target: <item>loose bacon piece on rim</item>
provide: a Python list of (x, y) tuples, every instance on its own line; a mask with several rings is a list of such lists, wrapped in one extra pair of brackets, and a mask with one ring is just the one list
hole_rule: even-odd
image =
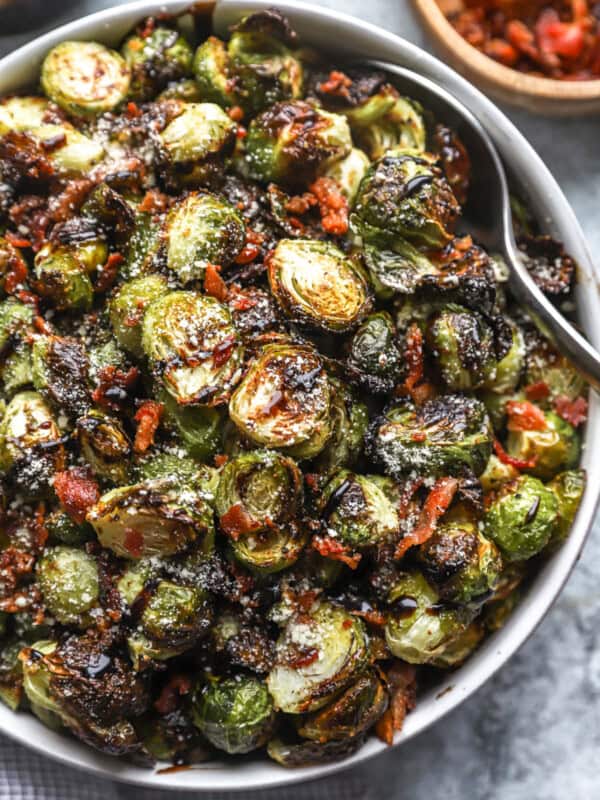
[(394, 555), (395, 559), (401, 559), (410, 547), (423, 544), (433, 535), (439, 519), (445, 514), (453, 499), (458, 487), (458, 479), (451, 477), (444, 477), (437, 480), (430, 492), (423, 506), (416, 526), (412, 532), (405, 536), (399, 541)]
[(495, 438), (493, 445), (495, 454), (503, 464), (514, 467), (515, 469), (522, 470), (532, 469), (536, 465), (537, 459), (535, 455), (530, 459), (521, 459), (510, 456), (504, 449), (500, 442)]
[(325, 535), (326, 536), (315, 536), (312, 541), (312, 547), (321, 555), (326, 558), (340, 561), (348, 566), (352, 569), (356, 569), (361, 559), (361, 554), (352, 554), (349, 549), (333, 538)]
[(100, 497), (100, 492), (98, 484), (86, 468), (76, 467), (68, 470), (56, 473), (54, 480), (54, 489), (59, 500), (66, 513), (78, 524), (82, 524), (85, 520), (88, 510), (97, 503)]
[(554, 408), (557, 414), (563, 419), (575, 427), (577, 427), (585, 422), (587, 418), (588, 404), (586, 399), (581, 396), (572, 401), (568, 398), (564, 396), (559, 396), (554, 403)]
[(508, 416), (507, 429), (514, 432), (527, 431), (539, 431), (547, 429), (547, 425), (544, 413), (541, 408), (528, 401), (521, 402), (511, 400), (506, 403), (506, 411)]
[(134, 451), (139, 454), (145, 453), (154, 443), (154, 437), (160, 423), (164, 410), (164, 405), (159, 402), (149, 400), (143, 402), (137, 411), (134, 418), (138, 425), (136, 432), (134, 443)]

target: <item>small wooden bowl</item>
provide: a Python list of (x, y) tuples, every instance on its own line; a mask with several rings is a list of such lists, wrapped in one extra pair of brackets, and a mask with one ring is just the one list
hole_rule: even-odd
[(600, 111), (600, 80), (578, 81), (562, 81), (531, 76), (500, 64), (482, 53), (468, 43), (453, 27), (444, 14), (461, 11), (463, 4), (460, 0), (422, 0), (412, 0), (433, 40), (447, 62), (486, 93), (503, 102), (509, 103), (537, 113), (559, 116), (567, 116), (592, 114)]

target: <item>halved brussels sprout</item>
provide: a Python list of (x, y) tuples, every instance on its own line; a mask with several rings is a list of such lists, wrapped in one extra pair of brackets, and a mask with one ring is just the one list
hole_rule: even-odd
[(416, 409), (409, 406), (396, 406), (386, 412), (382, 422), (374, 434), (373, 453), (392, 477), (399, 477), (414, 470), (418, 473), (437, 477), (460, 474), (466, 469), (480, 475), (484, 470), (492, 451), (492, 430), (483, 404), (475, 399), (459, 395), (448, 395), (427, 402)]
[(254, 113), (270, 106), (277, 101), (301, 97), (303, 81), (303, 69), (301, 61), (294, 55), (290, 47), (296, 43), (296, 36), (286, 21), (274, 8), (247, 16), (233, 28), (228, 47), (228, 52), (231, 66), (230, 71), (234, 78), (237, 101), (247, 112)]
[(368, 670), (353, 684), (328, 705), (302, 719), (298, 729), (300, 736), (322, 743), (353, 738), (369, 730), (385, 711), (388, 705), (388, 695), (380, 679), (374, 670)]
[(317, 471), (326, 475), (341, 467), (351, 468), (358, 459), (363, 450), (365, 436), (368, 430), (369, 418), (367, 406), (363, 403), (358, 401), (356, 397), (345, 384), (332, 378), (330, 379), (331, 395), (330, 416), (332, 433), (324, 448), (315, 459), (314, 466)]
[(148, 481), (131, 486), (117, 488), (103, 495), (98, 502), (87, 514), (87, 521), (92, 524), (102, 545), (122, 557), (137, 559), (154, 555), (163, 556), (172, 555), (185, 549), (194, 541), (212, 535), (213, 527), (212, 509), (193, 491), (179, 491), (176, 485), (168, 481)]
[(345, 332), (357, 324), (369, 309), (370, 303), (368, 284), (366, 278), (356, 263), (331, 243), (306, 239), (281, 239), (269, 256), (268, 273), (271, 290), (287, 315), (295, 321), (330, 332)]
[(22, 661), (23, 667), (23, 687), (27, 698), (37, 716), (37, 708), (55, 715), (60, 715), (60, 707), (57, 701), (51, 697), (49, 686), (51, 673), (46, 666), (44, 657), (54, 654), (58, 644), (50, 640), (40, 640), (35, 643), (31, 649), (31, 657)]
[(580, 447), (580, 438), (576, 428), (553, 411), (548, 411), (544, 413), (545, 421), (545, 427), (540, 430), (509, 430), (506, 449), (510, 456), (519, 459), (532, 462), (533, 466), (526, 468), (527, 472), (543, 480), (548, 480), (555, 476), (558, 472), (575, 467), (579, 459)]
[(388, 647), (395, 656), (413, 664), (428, 664), (441, 657), (446, 650), (450, 646), (463, 634), (473, 617), (473, 611), (465, 607), (440, 605), (438, 594), (418, 570), (400, 574), (388, 596), (390, 610), (385, 629), (385, 636)]
[(242, 359), (242, 349), (237, 331), (233, 326), (229, 309), (213, 298), (190, 291), (175, 291), (162, 296), (150, 304), (144, 316), (143, 324), (142, 345), (152, 367), (160, 376), (165, 389), (182, 405), (195, 404), (217, 405), (226, 401), (232, 388), (239, 378)]
[(334, 179), (342, 193), (351, 206), (354, 202), (361, 182), (371, 162), (365, 153), (360, 149), (353, 147), (348, 155), (328, 166), (323, 173), (327, 177)]
[(495, 544), (483, 536), (475, 520), (470, 518), (461, 509), (447, 515), (430, 538), (419, 550), (419, 561), (427, 578), (439, 589), (441, 596), (444, 600), (459, 603), (466, 603), (492, 590), (497, 582), (503, 567), (502, 560)]
[(84, 175), (100, 162), (105, 154), (103, 146), (97, 141), (66, 123), (59, 125), (47, 124), (31, 129), (28, 133), (35, 139), (40, 142), (45, 149), (49, 150), (49, 159), (56, 172), (64, 176), (77, 175)]
[(181, 103), (181, 111), (165, 128), (158, 136), (167, 177), (176, 183), (189, 184), (201, 184), (210, 179), (216, 169), (220, 168), (222, 158), (230, 153), (234, 147), (236, 136), (236, 125), (220, 107), (213, 103)]
[(215, 500), (215, 506), (221, 527), (231, 540), (231, 547), (234, 557), (246, 566), (261, 573), (275, 572), (290, 566), (298, 557), (306, 540), (306, 536), (301, 527), (301, 520), (303, 492), (301, 472), (293, 461), (279, 453), (266, 451), (252, 451), (230, 460), (222, 470)]
[(398, 238), (405, 239), (416, 247), (431, 249), (441, 248), (452, 239), (452, 230), (459, 212), (459, 207), (450, 187), (439, 166), (437, 157), (431, 154), (409, 149), (397, 149), (389, 152), (370, 167), (361, 183), (353, 214), (353, 223), (356, 230), (366, 241), (378, 239), (377, 244), (392, 243)]
[(0, 302), (0, 354), (13, 341), (22, 337), (30, 331), (32, 326), (35, 313), (31, 305), (27, 305), (12, 297), (10, 297)]
[(47, 549), (37, 565), (36, 578), (41, 591), (45, 606), (49, 613), (61, 623), (86, 627), (91, 623), (92, 619), (89, 612), (98, 607), (100, 586), (98, 566), (95, 559), (83, 550), (76, 547), (58, 546)]
[(127, 482), (129, 469), (129, 462), (132, 452), (131, 442), (119, 419), (110, 416), (96, 409), (92, 409), (77, 421), (77, 431), (82, 455), (86, 461), (97, 475), (116, 484), (122, 484)]
[(91, 403), (87, 384), (88, 366), (87, 355), (83, 343), (76, 338), (51, 335), (42, 335), (35, 339), (32, 349), (31, 369), (34, 386), (57, 407), (74, 416), (84, 413)]
[(36, 288), (39, 294), (51, 301), (54, 307), (58, 310), (86, 311), (90, 309), (93, 299), (93, 288), (90, 278), (86, 272), (82, 263), (71, 250), (61, 246), (53, 247), (46, 245), (37, 254), (35, 260), (35, 266)]
[(302, 459), (314, 457), (323, 449), (331, 433), (332, 422), (330, 416), (331, 392), (328, 380), (317, 352), (308, 346), (281, 344), (267, 345), (250, 367), (243, 379), (231, 397), (229, 408), (230, 417), (240, 431), (252, 441), (260, 445), (284, 451), (293, 457)]
[(372, 95), (362, 103), (345, 112), (356, 142), (373, 160), (381, 158), (389, 151), (396, 148), (408, 148), (424, 152), (426, 141), (426, 129), (421, 107), (417, 102), (401, 96), (393, 86), (386, 84), (377, 93)]
[(116, 52), (96, 42), (65, 41), (57, 45), (47, 55), (41, 68), (41, 81), (42, 87), (47, 96), (68, 112), (77, 115), (89, 115), (110, 111), (120, 104), (127, 96), (130, 85), (130, 70), (121, 56)]
[(245, 162), (249, 175), (256, 180), (298, 184), (311, 179), (316, 173), (349, 154), (352, 148), (350, 130), (344, 117), (315, 107), (303, 101), (277, 103), (251, 121), (245, 143), (246, 150)]
[(176, 399), (171, 396), (164, 390), (160, 394), (160, 398), (164, 403), (164, 424), (167, 429), (175, 431), (181, 440), (182, 445), (191, 457), (200, 461), (207, 462), (217, 454), (221, 446), (221, 430), (223, 419), (223, 415), (220, 409), (207, 406), (183, 406), (178, 404)]
[(196, 690), (193, 700), (193, 722), (213, 746), (230, 754), (248, 753), (264, 745), (271, 735), (275, 721), (275, 713), (272, 700), (265, 684), (256, 678), (239, 675), (228, 679), (209, 679), (209, 682)]
[(204, 100), (209, 100), (209, 98), (204, 96), (197, 82), (192, 78), (170, 82), (162, 92), (157, 96), (157, 102), (168, 100), (178, 100), (190, 103), (200, 102)]
[(484, 471), (479, 477), (482, 488), (485, 493), (496, 491), (504, 484), (515, 479), (519, 474), (518, 470), (514, 467), (501, 461), (495, 454), (492, 454), (489, 459)]
[(555, 534), (553, 538), (558, 542), (562, 542), (569, 534), (586, 486), (586, 478), (584, 470), (570, 470), (559, 474), (547, 485), (554, 493), (558, 502), (558, 516)]
[(478, 647), (485, 635), (485, 627), (479, 620), (475, 620), (459, 636), (446, 646), (444, 650), (436, 657), (431, 662), (432, 666), (443, 669), (451, 669), (459, 666), (470, 657), (474, 650)]
[(346, 362), (352, 376), (369, 391), (378, 394), (389, 394), (400, 380), (402, 372), (402, 355), (396, 341), (396, 332), (390, 314), (384, 310), (368, 316), (353, 336)]
[(322, 707), (338, 692), (349, 685), (366, 667), (368, 659), (368, 643), (362, 620), (351, 615), (342, 608), (326, 602), (322, 602), (309, 612), (298, 612), (289, 619), (276, 645), (277, 662), (267, 678), (267, 685), (276, 707), (287, 713), (303, 713), (316, 710)]
[(170, 27), (157, 27), (144, 36), (135, 33), (127, 38), (121, 48), (121, 52), (131, 72), (130, 96), (137, 100), (149, 100), (171, 81), (184, 77), (192, 71), (193, 50), (184, 37)]
[(227, 266), (232, 262), (244, 246), (245, 240), (245, 226), (241, 217), (234, 207), (209, 194), (192, 193), (174, 205), (167, 216), (165, 226), (165, 234), (167, 242), (167, 265), (179, 278), (184, 284), (194, 280), (201, 280), (208, 264)]
[(0, 101), (0, 119), (9, 130), (22, 131), (28, 131), (46, 123), (49, 109), (49, 103), (45, 98), (37, 96), (15, 96), (4, 98)]
[(426, 337), (430, 351), (448, 388), (452, 391), (471, 391), (480, 387), (487, 381), (494, 378), (496, 371), (496, 363), (493, 332), (485, 320), (474, 312), (461, 307), (452, 305), (446, 307), (434, 315), (428, 322)]
[(235, 105), (237, 97), (235, 90), (235, 84), (230, 75), (230, 67), (228, 51), (224, 42), (214, 36), (209, 36), (196, 50), (193, 63), (195, 77), (201, 99), (205, 101), (215, 103), (223, 107), (229, 107)]
[(142, 325), (146, 308), (154, 301), (168, 292), (168, 282), (163, 276), (153, 274), (132, 279), (122, 284), (110, 301), (109, 308), (110, 321), (114, 335), (121, 346), (130, 354), (140, 361), (144, 356), (144, 351), (142, 345)]
[(486, 536), (494, 541), (506, 559), (512, 561), (531, 558), (541, 551), (546, 545), (555, 531), (558, 520), (559, 506), (555, 493), (536, 478), (528, 475), (522, 475), (513, 482), (505, 484), (486, 511), (483, 523), (483, 530)]
[(497, 394), (508, 394), (514, 391), (520, 382), (525, 363), (525, 342), (523, 334), (518, 325), (509, 321), (512, 332), (512, 343), (507, 353), (496, 365), (495, 372), (485, 379), (484, 385), (487, 390)]
[[(393, 481), (379, 476), (368, 476), (355, 474), (346, 470), (339, 470), (327, 484), (319, 501), (318, 508), (329, 535), (351, 550), (358, 550), (383, 543), (399, 532), (400, 521), (396, 505), (384, 490), (393, 489)], [(389, 482), (389, 487), (381, 482)]]
[(524, 381), (525, 385), (545, 384), (548, 393), (545, 399), (550, 405), (560, 397), (564, 397), (571, 401), (575, 400), (579, 395), (584, 395), (586, 390), (584, 379), (577, 371), (571, 362), (564, 356), (547, 340), (528, 332), (528, 343), (526, 365), (526, 371)]

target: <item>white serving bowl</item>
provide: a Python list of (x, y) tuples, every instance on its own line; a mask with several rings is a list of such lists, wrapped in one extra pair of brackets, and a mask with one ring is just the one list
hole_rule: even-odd
[[(304, 42), (327, 51), (333, 50), (357, 58), (375, 58), (404, 65), (439, 83), (465, 103), (490, 132), (519, 191), (547, 232), (562, 240), (581, 267), (576, 296), (580, 321), (593, 345), (600, 348), (600, 307), (594, 269), (581, 229), (563, 193), (535, 151), (502, 112), (468, 82), (431, 55), (394, 34), (347, 15), (292, 0), (217, 0), (213, 18), (215, 31), (221, 35), (244, 14), (276, 5), (288, 17)], [(541, 570), (528, 593), (503, 629), (491, 636), (465, 665), (448, 675), (445, 681), (421, 698), (396, 739), (395, 747), (421, 732), (465, 700), (496, 672), (520, 647), (537, 626), (558, 595), (577, 560), (592, 523), (600, 491), (600, 460), (592, 455), (600, 450), (600, 409), (596, 395), (591, 396), (582, 462), (588, 473), (588, 485), (569, 539)], [(317, 778), (354, 765), (387, 749), (374, 736), (353, 756), (341, 762), (300, 769), (286, 769), (263, 757), (241, 761), (213, 762), (182, 771), (163, 774), (103, 755), (67, 735), (48, 730), (30, 714), (13, 712), (0, 705), (0, 731), (47, 756), (98, 775), (149, 787), (209, 792), (260, 789)], [(43, 57), (50, 48), (66, 39), (93, 39), (114, 45), (143, 16), (161, 11), (179, 11), (188, 7), (192, 0), (141, 0), (82, 18), (38, 38), (0, 61), (0, 96), (35, 83)]]

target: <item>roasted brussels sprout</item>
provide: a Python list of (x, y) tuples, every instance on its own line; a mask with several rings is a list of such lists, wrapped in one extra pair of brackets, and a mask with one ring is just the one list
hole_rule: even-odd
[(576, 429), (552, 410), (544, 413), (544, 421), (533, 429), (525, 430), (518, 429), (512, 430), (509, 422), (509, 433), (507, 441), (507, 451), (510, 456), (531, 463), (526, 469), (527, 472), (543, 480), (549, 480), (559, 472), (573, 468), (577, 463), (580, 451), (580, 439)]
[(121, 274), (128, 279), (134, 279), (154, 272), (154, 265), (160, 253), (162, 243), (161, 238), (162, 229), (159, 220), (154, 216), (148, 213), (139, 212), (135, 214), (133, 228), (129, 238), (129, 243), (126, 249), (126, 261), (121, 267)]
[(346, 547), (352, 550), (358, 550), (382, 543), (399, 532), (400, 520), (396, 505), (389, 497), (393, 492), (393, 481), (379, 476), (360, 475), (342, 469), (333, 476), (326, 486), (319, 502), (319, 510), (322, 516), (327, 533)]
[(473, 652), (480, 644), (485, 634), (485, 626), (478, 620), (474, 620), (459, 636), (446, 646), (442, 652), (431, 661), (432, 666), (443, 669), (450, 669), (455, 668), (462, 664)]
[(552, 489), (558, 502), (558, 515), (556, 529), (553, 536), (553, 540), (559, 543), (566, 538), (571, 528), (584, 492), (586, 483), (584, 470), (569, 470), (559, 474), (545, 487)]
[(512, 340), (507, 353), (496, 363), (495, 368), (485, 379), (484, 384), (486, 389), (496, 394), (509, 394), (517, 388), (522, 375), (525, 363), (525, 343), (522, 331), (515, 323), (510, 323), (512, 334)]
[(149, 100), (170, 82), (189, 75), (192, 69), (193, 51), (187, 40), (175, 30), (167, 27), (156, 27), (144, 37), (136, 33), (126, 39), (121, 49), (123, 57), (130, 70), (131, 76), (129, 95), (137, 100)]
[(486, 511), (483, 523), (484, 534), (495, 542), (507, 560), (512, 561), (531, 558), (541, 551), (549, 541), (555, 530), (558, 521), (559, 505), (555, 493), (536, 478), (528, 475), (523, 475), (512, 482), (505, 484)]
[(273, 703), (266, 686), (263, 682), (255, 678), (241, 675), (230, 679), (209, 679), (208, 683), (197, 688), (193, 701), (193, 721), (205, 737), (217, 748), (232, 754), (247, 753), (264, 745), (268, 740), (273, 730), (275, 718)]
[(331, 395), (330, 417), (332, 432), (324, 448), (315, 459), (314, 466), (318, 472), (327, 475), (341, 467), (352, 467), (357, 461), (363, 450), (365, 437), (368, 429), (369, 419), (367, 406), (359, 401), (346, 385), (332, 378), (330, 379)]
[(168, 285), (166, 279), (159, 275), (149, 275), (135, 278), (122, 284), (110, 302), (109, 309), (110, 321), (113, 332), (119, 344), (131, 355), (137, 359), (141, 359), (145, 356), (142, 344), (142, 324), (145, 312), (148, 305), (168, 292)]
[(303, 713), (316, 710), (324, 706), (338, 692), (349, 685), (366, 667), (368, 658), (368, 648), (365, 630), (361, 619), (352, 616), (342, 608), (322, 601), (308, 613), (299, 612), (291, 617), (277, 643), (277, 662), (267, 678), (267, 685), (276, 707), (287, 713)]
[(485, 468), (492, 450), (492, 432), (484, 405), (477, 400), (459, 395), (449, 395), (427, 402), (416, 409), (409, 406), (396, 406), (387, 411), (375, 433), (372, 445), (373, 453), (391, 476), (399, 477), (414, 470), (420, 474), (438, 476), (459, 474), (466, 470), (479, 475)]
[(319, 356), (311, 347), (297, 345), (277, 344), (265, 347), (262, 353), (252, 364), (231, 398), (229, 408), (230, 417), (243, 434), (252, 441), (260, 445), (281, 450), (293, 457), (303, 459), (314, 457), (323, 449), (331, 433), (331, 420), (330, 416), (331, 390)]
[(4, 238), (0, 236), (0, 299), (4, 297), (6, 288), (7, 279), (10, 274), (15, 272), (23, 274), (27, 268), (21, 251)]
[(0, 644), (0, 701), (16, 712), (21, 704), (23, 693), (23, 682), (22, 667), (19, 658), (19, 653), (22, 648), (24, 643), (18, 638), (11, 637), (3, 640)]
[(467, 603), (493, 589), (503, 568), (502, 560), (495, 544), (482, 535), (475, 520), (462, 513), (450, 513), (437, 527), (434, 533), (420, 549), (419, 560), (426, 577), (437, 587), (443, 600), (458, 603)]
[(231, 73), (233, 77), (237, 102), (248, 112), (255, 113), (281, 100), (297, 98), (301, 96), (303, 80), (303, 68), (300, 60), (295, 56), (290, 48), (296, 44), (296, 36), (282, 16), (274, 8), (247, 16), (233, 28), (228, 48)]
[(231, 540), (231, 547), (234, 557), (247, 567), (262, 573), (276, 572), (289, 566), (297, 559), (306, 539), (301, 527), (302, 499), (302, 475), (294, 462), (281, 454), (264, 450), (240, 455), (226, 463), (221, 474), (215, 500), (215, 506), (221, 527)]
[(336, 161), (348, 155), (353, 147), (349, 128), (343, 116), (319, 109), (303, 101), (277, 103), (251, 121), (245, 143), (246, 148), (245, 163), (250, 177), (267, 182), (272, 181), (290, 184), (302, 183), (314, 177), (319, 169), (326, 169)]
[(80, 525), (73, 520), (62, 509), (57, 509), (46, 517), (45, 525), (49, 535), (49, 541), (53, 543), (58, 543), (73, 547), (81, 546), (94, 537), (94, 532), (90, 525), (86, 523)]
[(575, 368), (552, 344), (533, 333), (528, 332), (528, 343), (525, 374), (524, 381), (527, 387), (539, 385), (546, 394), (542, 399), (549, 404), (553, 403), (559, 398), (565, 398), (572, 402), (579, 396), (585, 394), (585, 381)]
[(229, 309), (213, 298), (190, 291), (175, 291), (162, 296), (151, 303), (146, 311), (143, 322), (142, 345), (152, 367), (160, 377), (165, 388), (181, 405), (198, 404), (217, 405), (227, 400), (230, 391), (239, 378), (242, 358), (242, 350), (237, 332), (233, 326)]
[(368, 242), (379, 245), (394, 244), (396, 239), (405, 239), (414, 246), (430, 249), (441, 248), (452, 239), (452, 230), (458, 214), (459, 207), (434, 155), (410, 149), (397, 149), (389, 152), (370, 167), (361, 183), (353, 214), (353, 224), (357, 232)]
[(49, 160), (55, 172), (64, 177), (75, 177), (86, 174), (101, 161), (105, 154), (104, 149), (100, 142), (84, 134), (67, 123), (63, 123), (59, 125), (47, 124), (28, 130), (29, 135), (39, 142), (43, 149), (49, 152)]
[(199, 194), (193, 193), (188, 195), (171, 209), (166, 220), (165, 234), (167, 241), (167, 265), (178, 277), (185, 284), (191, 281), (202, 279), (208, 264), (227, 266), (232, 262), (244, 246), (245, 238), (245, 226), (239, 213), (230, 205), (209, 194)]
[(423, 664), (430, 663), (442, 656), (446, 649), (454, 643), (464, 632), (471, 620), (473, 613), (467, 606), (446, 606), (439, 603), (439, 595), (419, 571), (401, 573), (387, 597), (390, 608), (385, 630), (386, 641), (389, 649), (395, 656), (413, 664)]
[(476, 313), (457, 306), (448, 306), (431, 317), (428, 323), (427, 332), (428, 346), (446, 385), (453, 391), (471, 391), (480, 387), (496, 375), (496, 361), (494, 348), (493, 333), (488, 324)]
[(133, 559), (155, 555), (168, 556), (185, 549), (193, 542), (213, 534), (212, 509), (193, 491), (179, 491), (172, 481), (148, 481), (136, 485), (117, 488), (103, 495), (100, 500), (87, 514), (87, 521), (93, 526), (102, 545), (120, 556)]
[(270, 289), (287, 315), (295, 321), (330, 332), (344, 332), (356, 325), (369, 309), (370, 301), (367, 281), (357, 264), (331, 243), (305, 239), (281, 239), (269, 257), (268, 268)]
[(10, 130), (19, 131), (26, 131), (46, 123), (49, 109), (49, 103), (45, 98), (37, 96), (21, 95), (10, 96), (0, 101), (0, 120), (4, 133)]
[(26, 334), (31, 331), (34, 317), (34, 311), (32, 307), (21, 302), (13, 297), (10, 297), (0, 302), (0, 354), (4, 351), (10, 343), (21, 338)]
[(195, 79), (202, 101), (215, 103), (223, 107), (230, 107), (236, 103), (237, 97), (235, 90), (235, 82), (230, 76), (230, 67), (229, 56), (227, 47), (223, 41), (214, 36), (209, 36), (197, 49), (194, 56), (193, 64)]
[(359, 105), (345, 112), (356, 142), (368, 155), (373, 161), (382, 157), (389, 151), (398, 148), (407, 148), (421, 151), (425, 151), (426, 130), (421, 107), (414, 101), (401, 96), (393, 86), (386, 84), (375, 94)]
[(65, 41), (54, 47), (48, 54), (43, 63), (41, 73), (41, 84), (47, 96), (72, 115), (92, 115), (112, 110), (124, 100), (130, 88), (130, 71), (125, 62), (119, 54), (103, 45), (93, 42)]
[(132, 451), (131, 443), (121, 421), (94, 408), (77, 421), (77, 431), (82, 454), (86, 461), (97, 475), (116, 484), (127, 483), (129, 462)]
[(91, 403), (87, 386), (88, 360), (84, 345), (76, 338), (45, 335), (37, 337), (33, 344), (31, 368), (34, 386), (56, 406), (75, 416), (84, 413)]
[(49, 613), (61, 623), (87, 627), (92, 619), (89, 612), (98, 607), (99, 595), (99, 578), (98, 567), (94, 558), (79, 548), (63, 546), (48, 548), (38, 563), (36, 577), (41, 590), (44, 603)]
[(357, 148), (353, 148), (348, 155), (328, 166), (323, 174), (335, 180), (340, 190), (348, 201), (351, 206), (354, 202), (361, 182), (366, 172), (370, 165), (370, 160), (363, 151)]
[(502, 461), (493, 453), (489, 459), (484, 471), (479, 477), (482, 488), (484, 492), (492, 492), (498, 490), (502, 485), (515, 479), (519, 474), (518, 470), (513, 466)]
[(278, 738), (272, 739), (268, 744), (267, 751), (269, 756), (283, 767), (293, 768), (304, 767), (338, 761), (348, 758), (358, 750), (364, 741), (361, 735), (350, 739), (334, 740), (325, 743), (308, 740), (288, 742)]
[(390, 315), (385, 310), (369, 315), (358, 329), (352, 339), (346, 363), (350, 371), (350, 375), (369, 391), (378, 394), (389, 394), (399, 381), (402, 371), (402, 355), (396, 342), (396, 332)]
[(181, 103), (181, 111), (165, 128), (158, 136), (161, 159), (164, 165), (164, 172), (169, 182), (186, 185), (192, 184), (196, 185), (208, 182), (222, 163), (222, 158), (231, 152), (235, 143), (236, 125), (220, 107), (213, 103)]
[(37, 253), (35, 260), (35, 274), (37, 291), (45, 298), (53, 303), (57, 310), (86, 311), (90, 309), (93, 299), (93, 289), (91, 281), (80, 260), (68, 249), (64, 247), (51, 248), (46, 246)]
[(167, 428), (177, 433), (184, 448), (191, 457), (204, 462), (208, 461), (217, 454), (221, 445), (221, 431), (223, 416), (219, 409), (207, 406), (183, 406), (178, 404), (176, 399), (170, 396), (167, 392), (162, 392), (161, 397), (164, 403), (165, 414), (164, 423)]

